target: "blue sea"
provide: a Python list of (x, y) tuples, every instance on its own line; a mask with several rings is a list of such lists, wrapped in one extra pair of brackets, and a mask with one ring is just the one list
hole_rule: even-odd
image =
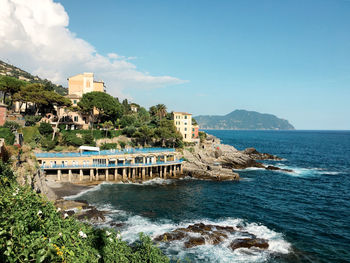
[(233, 131), (211, 130), (207, 132), (220, 138), (223, 143), (231, 145), (240, 150), (254, 146), (258, 151), (270, 153), (282, 157), (283, 161), (263, 161), (263, 163), (294, 170), (294, 173), (279, 172), (260, 169), (237, 170), (242, 179), (237, 182), (221, 182), (194, 180), (188, 178), (181, 180), (165, 180), (157, 179), (141, 184), (102, 184), (92, 190), (84, 192), (72, 198), (84, 199), (100, 208), (110, 211), (107, 223), (120, 223), (118, 230), (126, 241), (133, 242), (137, 237), (137, 233), (143, 232), (153, 237), (175, 229), (199, 222), (222, 225), (241, 226), (246, 231), (268, 240), (270, 246), (266, 251), (255, 249), (238, 249), (233, 251), (228, 248), (226, 243), (219, 245), (204, 245), (187, 249), (180, 243), (160, 245), (161, 249), (172, 258), (193, 262), (350, 262), (350, 131)]

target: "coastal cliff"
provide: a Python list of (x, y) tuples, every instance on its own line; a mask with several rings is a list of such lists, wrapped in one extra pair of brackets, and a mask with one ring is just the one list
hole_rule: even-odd
[(281, 169), (274, 166), (266, 166), (256, 160), (282, 160), (278, 157), (267, 153), (260, 153), (254, 148), (248, 148), (243, 151), (238, 150), (232, 146), (221, 143), (220, 139), (216, 138), (215, 136), (207, 134), (206, 138), (199, 144), (190, 148), (186, 148), (183, 152), (184, 161), (183, 166), (184, 175), (185, 175), (200, 179), (208, 179), (221, 181), (222, 180), (238, 180), (240, 175), (236, 172), (233, 172), (234, 169), (243, 169), (253, 167), (261, 168), (271, 170), (280, 170), (288, 172), (292, 172), (291, 170)]

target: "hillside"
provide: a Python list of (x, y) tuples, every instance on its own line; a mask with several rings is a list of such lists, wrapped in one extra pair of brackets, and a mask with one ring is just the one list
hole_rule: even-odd
[(33, 83), (40, 83), (46, 86), (48, 86), (52, 89), (58, 93), (62, 95), (66, 95), (67, 93), (67, 88), (64, 87), (60, 85), (57, 85), (46, 79), (42, 79), (37, 76), (34, 76), (27, 72), (19, 68), (9, 64), (0, 60), (0, 75), (14, 77), (19, 79), (22, 80)]
[(236, 110), (224, 116), (212, 115), (203, 115), (194, 117), (199, 125), (203, 129), (241, 129), (264, 130), (293, 130), (294, 128), (287, 120), (281, 119), (271, 114), (263, 114), (258, 112), (252, 111), (240, 110)]

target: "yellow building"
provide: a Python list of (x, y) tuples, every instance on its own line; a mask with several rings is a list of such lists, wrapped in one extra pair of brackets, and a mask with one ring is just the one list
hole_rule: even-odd
[[(68, 78), (68, 94), (66, 98), (70, 99), (73, 107), (76, 107), (83, 95), (83, 94), (95, 91), (100, 92), (105, 92), (105, 86), (103, 81), (98, 81), (94, 80), (94, 73), (83, 73)], [(68, 113), (66, 109), (60, 109), (60, 116), (64, 116), (64, 122), (68, 125), (70, 129), (89, 129), (89, 120), (87, 115), (83, 115), (78, 112), (68, 111)], [(96, 114), (99, 113), (95, 109)], [(65, 113), (62, 111), (66, 111)]]
[(184, 112), (173, 112), (173, 117), (174, 123), (176, 127), (177, 131), (178, 131), (182, 134), (184, 143), (185, 142), (192, 142), (192, 114), (191, 114)]
[(92, 73), (82, 73), (84, 74), (79, 74), (68, 78), (68, 95), (77, 95), (81, 98), (83, 94), (90, 92), (97, 91), (101, 92), (105, 92), (105, 88), (104, 83), (103, 81), (98, 81), (94, 80), (94, 74)]

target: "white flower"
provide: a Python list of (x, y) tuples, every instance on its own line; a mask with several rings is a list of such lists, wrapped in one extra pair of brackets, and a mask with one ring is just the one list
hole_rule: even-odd
[(108, 238), (108, 239), (111, 243), (113, 240), (112, 238)]
[(87, 236), (83, 231), (79, 231), (79, 236), (83, 238), (87, 238)]
[(61, 237), (62, 235), (61, 231), (58, 235)]
[(111, 235), (111, 232), (107, 231), (106, 230), (106, 235), (109, 236)]
[(16, 193), (11, 194), (14, 196), (15, 196), (18, 194)]
[(118, 240), (119, 239), (121, 238), (121, 234), (118, 233), (117, 236)]
[(68, 217), (68, 214), (66, 213), (63, 215), (64, 219)]
[(60, 212), (61, 210), (61, 208), (59, 206), (57, 209), (57, 212)]
[(41, 215), (42, 213), (42, 211), (40, 209), (37, 214), (37, 215)]

